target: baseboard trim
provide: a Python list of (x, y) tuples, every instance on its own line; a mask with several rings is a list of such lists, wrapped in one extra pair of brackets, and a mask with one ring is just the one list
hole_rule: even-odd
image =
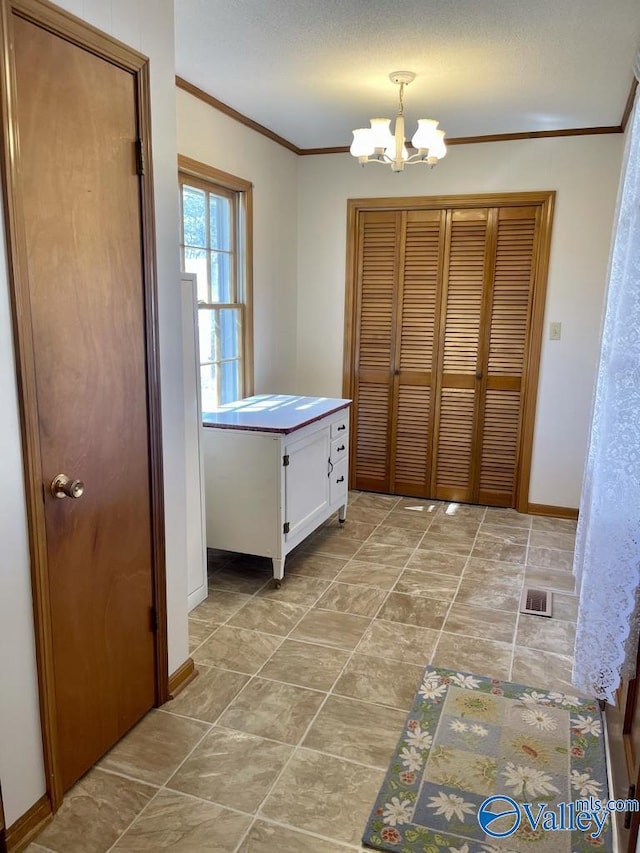
[(533, 503), (529, 503), (527, 510), (528, 514), (541, 516), (545, 516), (561, 518), (574, 519), (578, 519), (578, 509), (574, 508), (540, 504)]
[(169, 698), (173, 699), (190, 683), (195, 679), (198, 674), (193, 660), (190, 656), (176, 671), (169, 676)]
[(30, 844), (52, 818), (53, 814), (49, 797), (46, 793), (26, 812), (7, 829), (6, 840), (9, 853), (18, 853)]

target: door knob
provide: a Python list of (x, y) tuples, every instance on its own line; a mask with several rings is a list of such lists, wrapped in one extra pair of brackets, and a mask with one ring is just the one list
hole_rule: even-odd
[(52, 481), (50, 487), (51, 494), (56, 498), (60, 498), (68, 497), (76, 499), (81, 497), (84, 491), (84, 483), (79, 480), (73, 480), (64, 474), (58, 474)]

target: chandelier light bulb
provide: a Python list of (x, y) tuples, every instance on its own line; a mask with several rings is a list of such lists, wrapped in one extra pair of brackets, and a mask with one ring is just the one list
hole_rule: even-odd
[(355, 157), (361, 158), (362, 157), (366, 158), (373, 154), (375, 149), (373, 144), (371, 128), (360, 128), (353, 130), (353, 140), (350, 149), (350, 153)]

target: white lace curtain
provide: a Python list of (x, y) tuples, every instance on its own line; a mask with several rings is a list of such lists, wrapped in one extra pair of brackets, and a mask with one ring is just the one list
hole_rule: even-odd
[(613, 703), (615, 691), (621, 680), (634, 676), (640, 629), (640, 372), (640, 108), (636, 108), (627, 142), (613, 240), (591, 431), (580, 509), (574, 567), (580, 598), (573, 675), (573, 684), (582, 691)]

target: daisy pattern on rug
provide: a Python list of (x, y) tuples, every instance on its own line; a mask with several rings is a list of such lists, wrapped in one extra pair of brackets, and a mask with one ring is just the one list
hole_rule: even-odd
[(602, 784), (592, 778), (588, 772), (581, 773), (576, 770), (572, 770), (570, 779), (572, 788), (581, 797), (593, 796), (595, 798), (599, 798), (601, 793)]
[(410, 771), (416, 771), (422, 768), (423, 760), (421, 754), (414, 746), (403, 748), (400, 754), (400, 759), (404, 767), (405, 767)]
[(538, 691), (532, 691), (523, 694), (519, 697), (522, 702), (526, 704), (536, 705), (541, 704), (548, 703), (549, 701), (545, 695), (537, 692)]
[(599, 738), (602, 732), (601, 722), (590, 716), (585, 716), (579, 715), (576, 720), (572, 718), (572, 731), (584, 735), (592, 735)]
[(460, 821), (464, 821), (466, 815), (472, 815), (476, 813), (476, 809), (473, 803), (465, 801), (463, 797), (454, 794), (450, 794), (440, 791), (438, 795), (430, 798), (429, 808), (434, 809), (436, 815), (443, 815), (449, 822), (455, 815)]
[(428, 749), (432, 746), (433, 738), (431, 734), (426, 730), (422, 730), (420, 726), (418, 726), (407, 730), (405, 737), (407, 744), (418, 749)]
[(401, 825), (407, 823), (411, 820), (412, 812), (412, 803), (408, 800), (401, 800), (397, 797), (392, 797), (390, 802), (387, 802), (384, 807), (383, 818), (384, 823), (391, 826)]
[(465, 722), (457, 719), (453, 719), (449, 721), (449, 726), (451, 730), (457, 733), (464, 733), (468, 731), (468, 727)]
[(547, 732), (556, 730), (557, 726), (556, 720), (548, 713), (540, 709), (528, 708), (522, 711), (521, 717), (524, 722), (540, 731), (545, 731)]
[(429, 676), (424, 679), (418, 694), (425, 699), (430, 700), (441, 698), (448, 689), (448, 685), (440, 682), (440, 681), (437, 677)]
[(514, 796), (532, 798), (541, 796), (546, 797), (553, 793), (560, 793), (559, 789), (552, 783), (551, 776), (537, 769), (522, 765), (514, 765), (513, 762), (508, 762), (501, 774), (504, 779), (504, 785), (511, 789)]
[(466, 675), (461, 673), (458, 673), (451, 677), (451, 683), (462, 688), (474, 690), (478, 688), (480, 683), (478, 679), (470, 675)]
[(482, 737), (487, 737), (489, 733), (488, 729), (481, 725), (477, 724), (473, 724), (471, 727), (471, 732), (475, 735)]

